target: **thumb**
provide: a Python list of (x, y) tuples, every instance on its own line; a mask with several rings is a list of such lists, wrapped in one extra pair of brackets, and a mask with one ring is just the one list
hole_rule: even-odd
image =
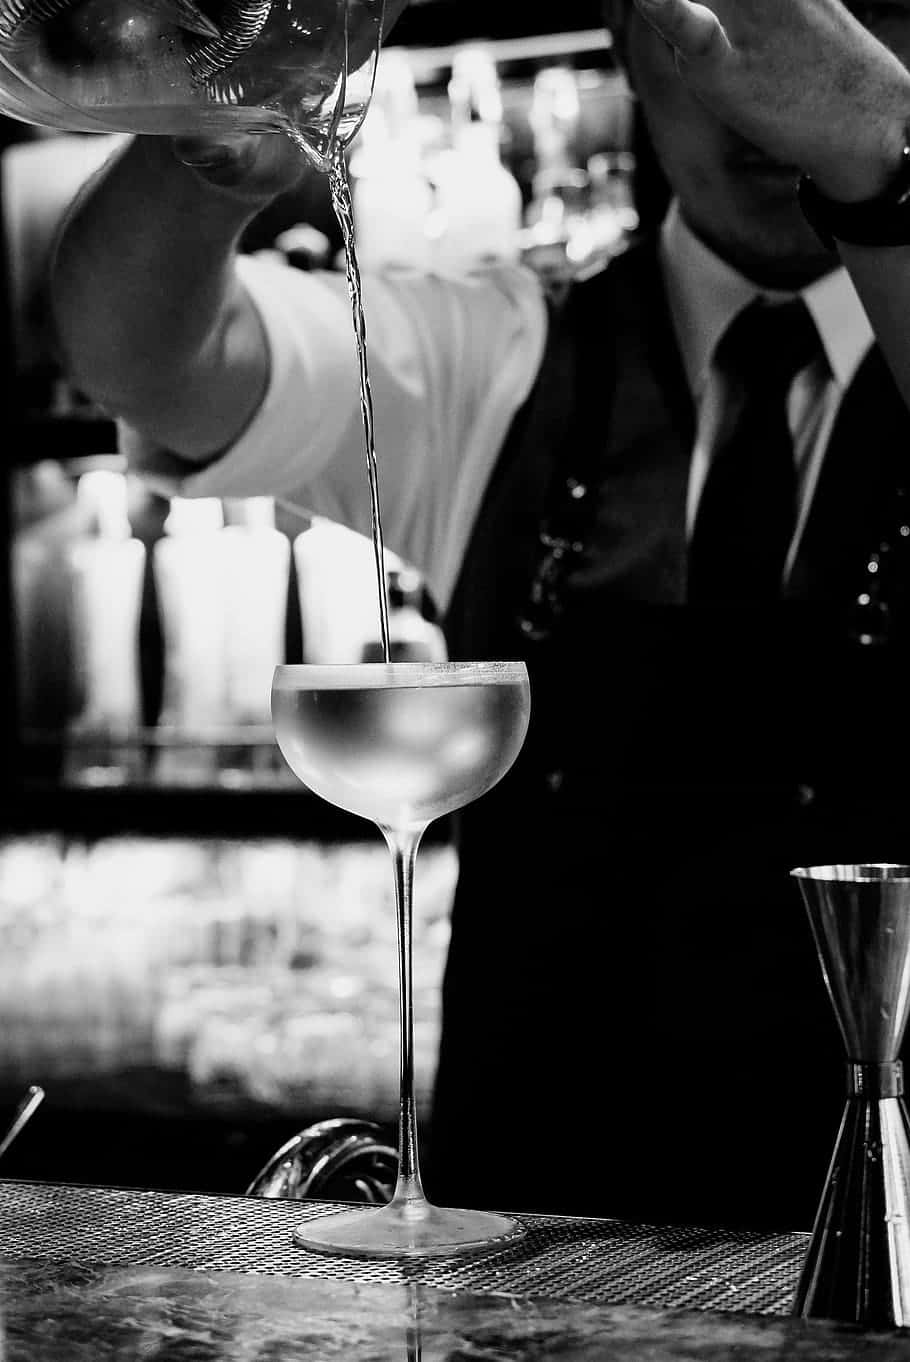
[(210, 136), (184, 136), (173, 139), (173, 149), (175, 157), (209, 183), (220, 188), (237, 191), (255, 198), (267, 198), (290, 188), (302, 174), (304, 168), (303, 157), (286, 136), (276, 133), (221, 133)]
[(729, 45), (724, 29), (714, 11), (706, 5), (686, 0), (635, 0), (638, 11), (663, 39), (675, 49), (678, 59), (685, 61), (714, 61), (726, 55)]
[(225, 136), (184, 136), (175, 138), (173, 144), (175, 155), (182, 163), (217, 181), (222, 181), (227, 177), (242, 178), (251, 169), (257, 153), (257, 138), (250, 133)]

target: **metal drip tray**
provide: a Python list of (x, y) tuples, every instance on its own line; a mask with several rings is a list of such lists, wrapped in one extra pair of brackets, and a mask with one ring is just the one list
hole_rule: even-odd
[(269, 1274), (370, 1284), (411, 1282), (446, 1291), (541, 1297), (596, 1305), (629, 1304), (665, 1309), (703, 1309), (766, 1314), (788, 1314), (808, 1237), (698, 1228), (640, 1226), (619, 1221), (523, 1215), (529, 1233), (515, 1245), (474, 1256), (403, 1263), (324, 1257), (292, 1245), (293, 1227), (335, 1207), (332, 1203), (166, 1193), (9, 1181), (0, 1183), (0, 1257), (117, 1266), (150, 1266)]

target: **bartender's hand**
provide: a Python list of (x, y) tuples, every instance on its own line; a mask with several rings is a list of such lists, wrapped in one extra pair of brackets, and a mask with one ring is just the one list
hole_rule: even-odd
[(882, 191), (896, 171), (910, 118), (910, 74), (896, 52), (910, 58), (910, 9), (899, 4), (873, 5), (860, 0), (851, 7), (874, 28), (881, 22), (882, 42), (838, 0), (712, 0), (704, 5), (690, 0), (634, 0), (640, 14), (674, 50), (678, 72), (690, 88), (713, 112), (774, 158), (811, 175), (825, 195), (845, 201), (866, 199)]

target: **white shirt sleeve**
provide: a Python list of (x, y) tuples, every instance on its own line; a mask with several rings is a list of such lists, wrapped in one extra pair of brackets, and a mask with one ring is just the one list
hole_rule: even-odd
[[(443, 277), (401, 271), (364, 278), (364, 301), (384, 536), (387, 546), (422, 570), (440, 608), (445, 609), (455, 583), (480, 499), (514, 414), (530, 392), (541, 361), (546, 332), (546, 308), (537, 278), (519, 266), (491, 266), (465, 276)], [(269, 495), (369, 534), (370, 511), (355, 342), (345, 277), (339, 273), (306, 274), (267, 256), (238, 260), (242, 278), (261, 316), (271, 353), (270, 381), (265, 399), (247, 429), (220, 458), (171, 482), (171, 490), (185, 496)], [(130, 459), (146, 471), (166, 473), (173, 459), (124, 427), (121, 444)]]

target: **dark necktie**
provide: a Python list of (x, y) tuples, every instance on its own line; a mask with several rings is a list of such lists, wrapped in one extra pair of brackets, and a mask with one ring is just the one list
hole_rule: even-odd
[(716, 363), (726, 380), (727, 397), (712, 458), (699, 503), (689, 550), (688, 599), (695, 602), (768, 602), (780, 598), (784, 565), (795, 526), (797, 485), (793, 443), (787, 416), (787, 402), (793, 380), (820, 352), (820, 342), (814, 322), (801, 298), (775, 305), (758, 298), (735, 317), (716, 348)]

